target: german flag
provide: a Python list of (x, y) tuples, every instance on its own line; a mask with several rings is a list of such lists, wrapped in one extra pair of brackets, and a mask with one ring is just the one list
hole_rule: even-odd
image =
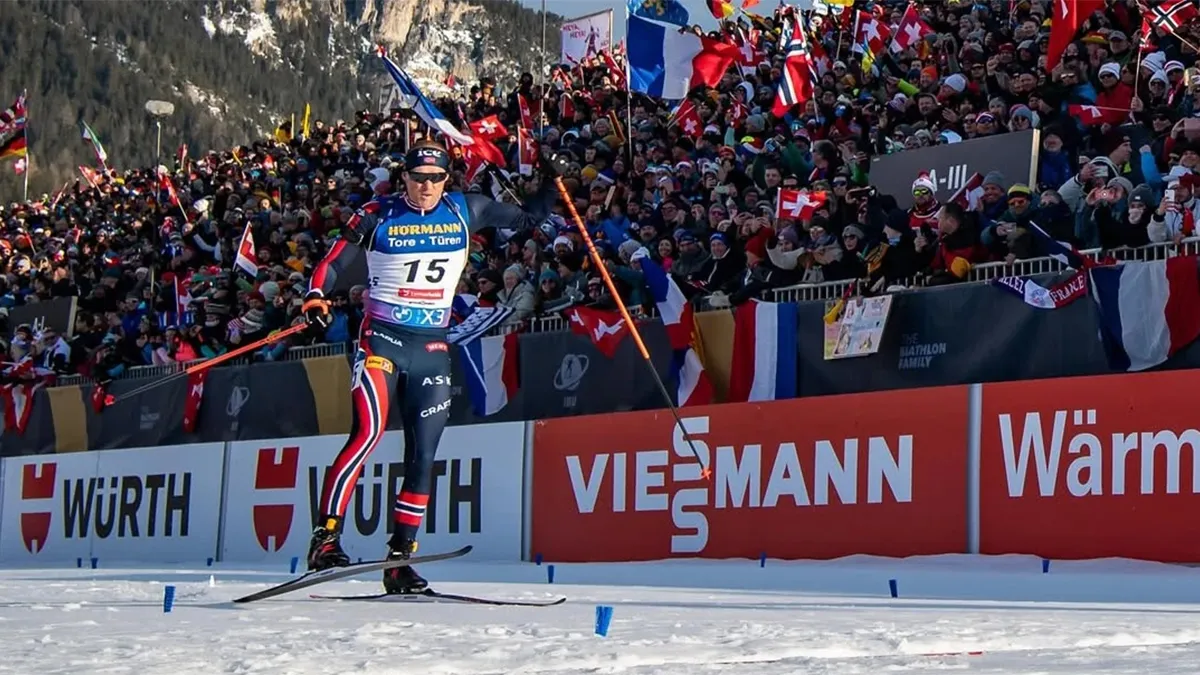
[(732, 2), (725, 0), (708, 0), (708, 7), (712, 15), (719, 20), (723, 20), (733, 15), (735, 11)]
[(14, 128), (10, 128), (0, 132), (0, 160), (15, 158), (25, 157), (27, 153), (27, 143), (25, 127), (22, 125)]

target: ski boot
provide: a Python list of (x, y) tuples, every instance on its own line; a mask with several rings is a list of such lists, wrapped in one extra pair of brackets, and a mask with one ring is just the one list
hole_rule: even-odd
[(314, 529), (307, 558), (308, 571), (318, 571), (338, 567), (345, 567), (351, 564), (350, 558), (343, 550), (340, 544), (340, 537), (342, 526), (342, 518), (334, 516), (327, 516), (324, 520), (324, 524)]
[[(403, 566), (383, 570), (383, 584), (386, 594), (420, 594), (428, 588), (428, 582), (423, 578), (410, 566)], [(408, 559), (417, 549), (417, 542), (413, 540), (407, 540), (399, 543), (391, 542), (388, 547), (387, 560)]]

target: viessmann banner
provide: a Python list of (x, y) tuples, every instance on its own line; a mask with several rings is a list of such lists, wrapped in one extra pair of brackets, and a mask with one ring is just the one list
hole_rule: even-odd
[[(964, 449), (968, 416), (966, 386), (764, 403), (700, 407), (681, 411), (700, 461), (665, 410), (533, 422), (532, 553), (563, 562), (649, 560), (678, 556), (719, 558), (771, 556), (781, 558), (831, 558), (859, 553), (889, 556), (965, 552), (967, 537), (967, 455)], [(711, 468), (711, 481), (703, 478), (701, 465)]]

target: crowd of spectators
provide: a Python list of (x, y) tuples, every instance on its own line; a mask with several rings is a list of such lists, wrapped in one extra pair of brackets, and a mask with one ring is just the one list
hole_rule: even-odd
[[(670, 119), (674, 104), (623, 91), (621, 68), (600, 57), (555, 70), (541, 87), (528, 72), (509, 93), (488, 78), (438, 103), (460, 125), (494, 116), (511, 132), (497, 144), (510, 155), (512, 173), (483, 172), (468, 184), (460, 164), (451, 189), (487, 191), (506, 201), (532, 194), (538, 179), (515, 172), (522, 97), (537, 117), (530, 130), (544, 152), (566, 152), (574, 160), (565, 182), (627, 304), (648, 306), (636, 253), (642, 248), (669, 270), (688, 296), (735, 304), (781, 286), (865, 277), (874, 291), (902, 283), (945, 283), (964, 279), (971, 265), (1039, 255), (1030, 222), (1081, 248), (1135, 246), (1191, 236), (1200, 206), (1194, 196), (1200, 152), (1200, 75), (1194, 67), (1200, 32), (1188, 25), (1174, 35), (1156, 30), (1153, 46), (1138, 55), (1142, 8), (1132, 0), (1115, 0), (1091, 16), (1052, 72), (1043, 67), (1050, 29), (1048, 1), (987, 2), (917, 2), (921, 19), (937, 32), (909, 51), (879, 55), (865, 72), (849, 31), (834, 20), (814, 19), (812, 35), (832, 58), (809, 101), (780, 120), (770, 113), (783, 60), (779, 12), (744, 23), (740, 35), (754, 34), (766, 59), (753, 70), (734, 66), (716, 88), (694, 91), (691, 98), (704, 128), (693, 138)], [(407, 111), (316, 121), (309, 133), (186, 158), (168, 170), (181, 203), (173, 207), (153, 168), (115, 170), (34, 202), (8, 204), (2, 212), (0, 308), (78, 295), (73, 335), (10, 325), (10, 360), (32, 353), (46, 368), (109, 377), (129, 367), (211, 357), (300, 321), (299, 308), (311, 272), (358, 206), (400, 184)], [(459, 291), (514, 308), (513, 326), (577, 303), (612, 304), (571, 222), (558, 214), (531, 232), (477, 235)], [(986, 173), (981, 200), (968, 206), (938, 203), (928, 177), (913, 175), (911, 209), (871, 188), (871, 159), (883, 154), (1033, 128), (1042, 130), (1036, 178)], [(292, 344), (350, 341), (356, 334), (364, 288), (358, 285), (334, 298), (334, 321), (324, 335), (303, 335), (261, 351), (255, 358), (276, 359)], [(828, 198), (810, 219), (775, 218), (777, 192), (800, 187)], [(254, 279), (234, 267), (235, 250), (247, 222), (252, 227), (259, 267)], [(1089, 124), (1068, 112), (1075, 103), (1120, 113), (1104, 124)], [(858, 3), (886, 24), (899, 25), (905, 4)]]

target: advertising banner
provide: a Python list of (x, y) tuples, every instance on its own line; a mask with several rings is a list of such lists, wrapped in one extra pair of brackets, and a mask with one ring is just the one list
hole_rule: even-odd
[[(514, 561), (521, 559), (523, 464), (525, 436), (523, 422), (447, 428), (439, 445), (429, 506), (419, 539), (422, 552), (450, 550), (469, 544), (474, 545), (473, 558)], [(295, 556), (305, 559), (312, 530), (319, 519), (321, 491), (327, 470), (348, 436), (344, 435), (231, 443), (228, 455), (226, 514), (222, 560), (228, 562), (286, 561)], [(346, 513), (342, 545), (351, 558), (377, 559), (383, 555), (392, 526), (392, 508), (404, 477), (403, 432), (388, 431), (367, 460)]]
[(532, 552), (552, 561), (631, 561), (683, 556), (714, 558), (756, 558), (763, 552), (776, 559), (831, 558), (858, 553), (891, 556), (964, 552), (966, 547), (967, 387), (951, 387), (900, 392), (683, 409), (684, 423), (711, 478), (706, 480), (691, 448), (666, 410), (534, 422), (532, 482)]
[(561, 26), (561, 54), (560, 63), (573, 65), (595, 56), (600, 52), (610, 50), (612, 42), (612, 25), (613, 13), (611, 9), (594, 14), (565, 21)]
[(894, 294), (890, 315), (875, 354), (849, 359), (825, 360), (824, 301), (799, 302), (799, 395), (810, 396), (932, 386), (1108, 373), (1107, 362), (1097, 332), (1094, 303), (1079, 301), (1051, 311), (1031, 307), (1016, 296), (983, 283), (945, 287), (923, 292)]
[(912, 204), (912, 184), (921, 172), (927, 172), (937, 189), (934, 195), (943, 203), (956, 193), (976, 172), (985, 175), (993, 171), (999, 171), (1010, 186), (1014, 183), (1036, 184), (1036, 170), (1040, 133), (1037, 129), (992, 136), (955, 143), (911, 150), (875, 157), (870, 167), (871, 184), (883, 195), (892, 195), (900, 208), (908, 209)]
[(14, 328), (21, 325), (28, 325), (36, 332), (47, 326), (51, 327), (64, 337), (71, 337), (73, 334), (78, 297), (74, 296), (58, 296), (50, 299), (16, 306), (9, 308), (8, 325)]
[(1200, 384), (1200, 375), (1193, 370), (983, 385), (980, 472), (980, 552), (987, 554), (1021, 553), (1059, 559), (1122, 557), (1172, 562), (1200, 562), (1200, 520), (1195, 515), (1200, 502), (1200, 438), (1192, 393)]
[(202, 564), (216, 553), (221, 501), (223, 445), (215, 443), (37, 456), (4, 459), (4, 505), (0, 513), (0, 561), (14, 565), (40, 565), (94, 558), (121, 562)]
[[(596, 348), (590, 338), (570, 332), (548, 332), (521, 335), (521, 352), (532, 356), (521, 360), (521, 388), (524, 392), (524, 419), (534, 419), (663, 407), (661, 395), (632, 338), (626, 336), (610, 359)], [(660, 321), (638, 324), (661, 377), (666, 378), (671, 351)]]

